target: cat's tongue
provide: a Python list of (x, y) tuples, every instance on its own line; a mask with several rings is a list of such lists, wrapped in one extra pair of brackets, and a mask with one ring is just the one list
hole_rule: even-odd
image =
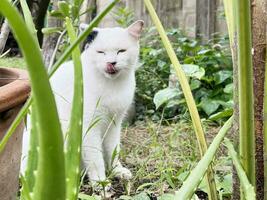
[(108, 64), (107, 65), (106, 72), (109, 74), (113, 74), (117, 73), (117, 68), (116, 70), (115, 66), (110, 63)]

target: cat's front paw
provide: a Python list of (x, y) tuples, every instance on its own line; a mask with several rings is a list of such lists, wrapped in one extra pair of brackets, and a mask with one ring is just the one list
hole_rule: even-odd
[(132, 178), (132, 174), (130, 170), (124, 167), (120, 166), (119, 166), (115, 168), (114, 171), (115, 177), (120, 179), (129, 180)]
[(104, 186), (102, 183), (92, 182), (94, 183), (90, 183), (92, 184), (93, 192), (102, 197), (102, 199), (110, 199), (114, 194), (113, 189), (112, 191), (111, 183), (107, 183), (109, 184), (105, 183)]

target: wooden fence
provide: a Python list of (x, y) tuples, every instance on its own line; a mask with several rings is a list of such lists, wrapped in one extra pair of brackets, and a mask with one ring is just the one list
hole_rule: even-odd
[[(208, 39), (212, 37), (213, 33), (219, 32), (222, 33), (227, 33), (227, 27), (225, 21), (223, 10), (223, 5), (222, 0), (153, 0), (154, 6), (165, 28), (176, 28), (178, 27), (186, 31), (189, 36), (194, 37), (198, 37), (204, 39)], [(143, 19), (148, 27), (149, 26), (152, 25), (150, 18), (146, 9), (145, 8), (143, 0), (122, 0), (119, 6), (125, 6), (132, 10), (135, 14), (135, 19)], [(101, 11), (105, 5), (106, 5), (112, 0), (89, 0), (86, 5), (90, 5), (95, 4), (97, 12)], [(108, 15), (104, 21), (101, 25), (104, 26), (115, 26), (114, 20), (113, 20), (111, 15)]]

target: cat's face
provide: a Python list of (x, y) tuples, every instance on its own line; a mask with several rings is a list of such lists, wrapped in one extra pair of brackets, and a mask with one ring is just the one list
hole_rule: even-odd
[(126, 29), (122, 28), (111, 28), (95, 29), (89, 37), (88, 45), (86, 45), (85, 53), (89, 57), (93, 65), (87, 67), (94, 67), (102, 74), (107, 78), (114, 79), (125, 73), (128, 73), (135, 70), (137, 64), (139, 52), (139, 39), (143, 26), (143, 21), (137, 21)]

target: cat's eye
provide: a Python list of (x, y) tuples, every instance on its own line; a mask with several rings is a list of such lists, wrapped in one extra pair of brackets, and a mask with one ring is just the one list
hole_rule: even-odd
[(105, 52), (103, 51), (97, 51), (97, 53), (101, 54), (105, 54)]
[(126, 49), (120, 49), (117, 53), (117, 54), (126, 52)]

